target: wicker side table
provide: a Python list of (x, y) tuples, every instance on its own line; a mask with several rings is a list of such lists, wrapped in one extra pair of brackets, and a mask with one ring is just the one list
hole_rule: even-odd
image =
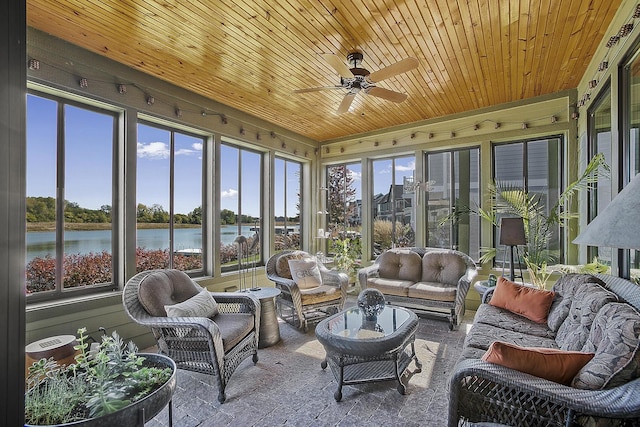
[(402, 382), (401, 377), (413, 359), (415, 360), (416, 372), (421, 372), (421, 365), (415, 353), (414, 343), (418, 320), (414, 312), (398, 307), (386, 306), (374, 321), (365, 320), (359, 308), (355, 307), (340, 312), (320, 322), (317, 326), (315, 332), (318, 339), (324, 346), (327, 358), (320, 364), (323, 370), (329, 365), (339, 385), (333, 397), (339, 402), (342, 398), (342, 389), (343, 385), (392, 380), (397, 381), (397, 389), (400, 394), (405, 394), (406, 386)]

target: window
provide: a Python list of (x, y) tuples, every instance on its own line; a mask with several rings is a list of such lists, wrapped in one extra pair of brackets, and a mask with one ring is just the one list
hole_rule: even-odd
[(275, 250), (279, 251), (287, 249), (301, 249), (301, 238), (300, 229), (301, 223), (300, 213), (302, 188), (301, 183), (302, 166), (301, 163), (279, 158), (275, 158), (275, 187), (274, 191), (275, 203), (275, 217), (274, 221), (275, 231)]
[(373, 160), (372, 164), (373, 170), (373, 193), (372, 197), (373, 219), (373, 254), (377, 255), (392, 247), (409, 247), (415, 245), (415, 212), (416, 207), (415, 192), (412, 188), (415, 170), (415, 156), (407, 156), (388, 159)]
[(146, 122), (138, 122), (137, 160), (137, 237), (136, 264), (137, 272), (157, 268), (175, 268), (183, 271), (202, 272), (203, 268), (202, 216), (203, 170), (203, 148), (206, 141), (204, 137)]
[[(607, 86), (595, 101), (588, 111), (588, 133), (589, 143), (588, 147), (589, 159), (598, 153), (603, 153), (607, 164), (611, 164), (612, 145), (611, 134), (611, 95), (610, 88), (607, 84)], [(600, 177), (595, 185), (594, 190), (588, 193), (588, 217), (589, 221), (593, 220), (611, 201), (611, 179)], [(589, 263), (596, 257), (603, 264), (611, 265), (612, 249), (605, 247), (588, 247), (588, 253)]]
[(221, 182), (220, 191), (221, 214), (220, 231), (221, 238), (220, 247), (220, 261), (223, 271), (230, 271), (238, 268), (240, 263), (247, 265), (261, 262), (261, 217), (262, 195), (261, 189), (262, 177), (262, 154), (229, 144), (223, 143), (221, 147), (220, 161), (221, 169), (220, 177)]
[[(623, 71), (623, 85), (625, 92), (623, 98), (623, 116), (626, 130), (623, 133), (623, 143), (620, 170), (623, 171), (623, 181), (625, 185), (632, 180), (634, 176), (640, 172), (640, 92), (638, 92), (640, 85), (640, 52), (636, 52), (635, 58), (630, 61)], [(640, 279), (640, 251), (634, 250), (624, 252), (626, 252), (621, 270), (623, 277), (629, 277), (635, 279), (637, 283)]]
[[(544, 214), (548, 216), (552, 208), (557, 202), (561, 193), (562, 138), (558, 137), (545, 138), (504, 144), (494, 145), (493, 168), (495, 182), (523, 189), (531, 196), (535, 196)], [(561, 232), (559, 224), (553, 228), (545, 251), (556, 262), (563, 262), (564, 254), (560, 242)], [(505, 259), (504, 248), (498, 245), (498, 232), (496, 228), (494, 235), (494, 244), (497, 252), (495, 260), (499, 265)]]
[[(480, 237), (480, 218), (476, 215), (467, 214), (455, 221), (440, 226), (442, 220), (458, 208), (475, 206), (480, 204), (479, 191), (479, 148), (474, 148), (460, 150), (426, 154), (426, 164), (427, 182), (423, 186), (418, 183), (414, 186), (418, 199), (423, 196), (426, 200), (427, 246), (456, 249), (468, 254), (474, 259), (480, 259), (479, 241)], [(419, 206), (422, 201), (418, 200)]]
[(326, 170), (327, 186), (318, 190), (319, 222), (318, 236), (328, 238), (328, 253), (336, 257), (346, 257), (355, 260), (360, 260), (362, 256), (362, 203), (361, 180), (362, 171), (360, 163), (329, 165)]
[(114, 229), (112, 220), (113, 192), (114, 185), (113, 162), (116, 133), (117, 113), (33, 92), (27, 95), (27, 198), (26, 203), (27, 241), (26, 294), (52, 297), (73, 289), (102, 289), (113, 286), (114, 259), (113, 254)]

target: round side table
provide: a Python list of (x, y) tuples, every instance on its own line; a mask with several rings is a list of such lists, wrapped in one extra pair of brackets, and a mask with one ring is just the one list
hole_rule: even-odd
[(280, 339), (280, 334), (279, 325), (277, 317), (274, 298), (281, 293), (280, 289), (274, 288), (261, 288), (256, 290), (249, 290), (249, 293), (256, 296), (260, 300), (261, 306), (259, 341), (258, 347), (261, 348), (267, 347), (276, 344)]

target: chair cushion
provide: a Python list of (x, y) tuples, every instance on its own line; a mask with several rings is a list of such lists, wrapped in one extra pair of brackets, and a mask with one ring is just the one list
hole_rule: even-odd
[(153, 272), (143, 278), (139, 284), (138, 293), (138, 298), (141, 304), (150, 315), (157, 317), (166, 317), (167, 314), (164, 306), (180, 303), (194, 296), (200, 292), (202, 288), (198, 285), (185, 273), (181, 271), (168, 269)]
[(275, 270), (278, 276), (284, 278), (293, 279), (291, 273), (288, 261), (292, 259), (296, 259), (311, 258), (311, 255), (306, 252), (302, 251), (293, 251), (281, 255), (277, 260), (275, 266)]
[(589, 336), (593, 321), (597, 314), (603, 306), (609, 303), (619, 301), (616, 295), (597, 284), (591, 283), (586, 283), (582, 291), (576, 292), (572, 299), (568, 314), (566, 318), (559, 327), (556, 336), (556, 340), (560, 349), (577, 351), (581, 350), (585, 344)]
[(340, 289), (334, 286), (324, 285), (308, 289), (301, 289), (300, 291), (301, 301), (303, 306), (308, 305), (326, 302), (336, 300), (340, 300), (342, 295)]
[[(556, 341), (550, 338), (536, 336), (521, 332), (511, 331), (494, 326), (481, 323), (474, 323), (467, 336), (464, 342), (464, 347), (469, 346), (486, 350), (492, 342), (497, 341), (505, 342), (522, 347), (531, 347), (558, 348)], [(534, 322), (523, 319), (522, 321), (534, 323)]]
[(394, 249), (383, 252), (379, 257), (377, 261), (379, 265), (378, 270), (378, 274), (380, 278), (417, 282), (421, 280), (422, 261), (421, 257), (413, 251)]
[(581, 351), (595, 352), (595, 356), (578, 374), (572, 383), (574, 387), (593, 390), (611, 388), (624, 384), (640, 376), (640, 315), (631, 305), (624, 303), (609, 303), (598, 312), (593, 322), (589, 337)]
[(486, 353), (482, 356), (482, 360), (503, 366), (568, 386), (580, 369), (594, 357), (594, 353), (570, 352), (552, 348), (530, 348), (517, 346), (507, 343), (497, 341), (492, 343)]
[(408, 288), (408, 296), (411, 297), (436, 301), (445, 301), (450, 302), (455, 301), (456, 298), (457, 286), (438, 282), (426, 282), (422, 281), (414, 284)]
[(412, 281), (400, 280), (396, 280), (389, 278), (369, 278), (367, 281), (367, 287), (376, 289), (386, 295), (391, 295), (407, 297), (409, 287), (416, 283)]
[(204, 289), (194, 296), (180, 303), (172, 305), (165, 305), (164, 307), (168, 317), (201, 317), (214, 318), (218, 313), (218, 306), (215, 300), (207, 289)]
[(520, 315), (516, 314), (504, 309), (487, 304), (481, 304), (476, 312), (474, 322), (495, 326), (503, 329), (512, 331), (551, 339), (555, 338), (555, 332), (550, 329), (546, 324), (523, 319)]
[(219, 313), (214, 320), (220, 331), (222, 337), (224, 352), (226, 353), (230, 350), (249, 334), (255, 326), (255, 320), (253, 315), (248, 313)]
[(516, 284), (501, 276), (498, 281), (492, 297), (489, 304), (498, 307), (503, 308), (538, 323), (545, 323), (552, 303), (555, 295), (553, 291), (542, 290), (526, 286)]
[(289, 259), (288, 262), (291, 276), (300, 289), (308, 289), (320, 286), (322, 284), (322, 280), (319, 268), (318, 268), (316, 260), (312, 258), (305, 258), (303, 259)]
[(453, 286), (457, 285), (459, 279), (465, 274), (467, 267), (465, 262), (459, 255), (445, 251), (429, 251), (423, 256), (422, 263), (422, 273), (421, 282), (437, 282)]

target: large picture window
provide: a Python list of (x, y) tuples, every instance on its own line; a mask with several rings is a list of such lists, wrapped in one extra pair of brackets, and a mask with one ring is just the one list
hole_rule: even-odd
[(460, 150), (432, 153), (426, 153), (426, 166), (427, 182), (423, 185), (417, 182), (414, 186), (420, 205), (422, 196), (426, 199), (427, 246), (456, 249), (468, 254), (474, 259), (480, 259), (480, 218), (476, 215), (464, 214), (455, 221), (449, 221), (441, 225), (443, 219), (457, 210), (462, 211), (462, 207), (476, 206), (480, 204), (479, 191), (479, 148), (473, 148)]
[[(611, 95), (610, 88), (608, 85), (588, 111), (588, 133), (589, 143), (588, 147), (589, 159), (598, 153), (602, 153), (607, 164), (611, 164), (612, 147), (611, 130)], [(611, 201), (611, 178), (600, 177), (595, 185), (594, 190), (588, 193), (588, 217), (589, 221), (593, 220)], [(590, 263), (596, 256), (599, 262), (604, 264), (611, 265), (612, 253), (612, 249), (605, 247), (588, 247), (588, 257)]]
[(137, 158), (137, 237), (136, 264), (137, 272), (157, 268), (172, 268), (192, 272), (203, 272), (202, 214), (203, 172), (203, 149), (206, 141), (205, 137), (187, 133), (148, 122), (139, 122), (138, 127)]
[(114, 266), (113, 251), (114, 231), (112, 216), (114, 178), (113, 167), (117, 114), (110, 111), (77, 104), (59, 98), (32, 93), (27, 96), (27, 194), (26, 207), (27, 237), (26, 293), (30, 295), (58, 295), (65, 291), (71, 290), (113, 287)]
[(287, 249), (301, 249), (301, 218), (300, 213), (301, 209), (302, 181), (301, 183), (302, 163), (280, 158), (275, 158), (275, 186), (274, 190), (275, 206), (275, 216), (274, 220), (275, 234), (275, 250), (279, 251)]
[[(550, 211), (557, 202), (561, 193), (562, 176), (561, 172), (562, 158), (562, 140), (559, 136), (542, 139), (538, 139), (493, 145), (493, 172), (495, 182), (508, 187), (522, 189), (530, 196), (534, 197), (543, 215), (548, 216)], [(561, 244), (561, 230), (559, 224), (549, 231), (548, 245), (544, 252), (549, 254), (548, 258), (559, 263), (564, 262), (564, 253)], [(494, 236), (494, 243), (496, 250), (496, 262), (499, 266), (505, 258), (504, 253), (505, 248), (498, 245), (498, 231), (496, 228)]]
[(221, 217), (220, 233), (221, 237), (220, 248), (220, 261), (223, 271), (237, 270), (239, 266), (253, 266), (262, 262), (261, 241), (261, 215), (262, 197), (261, 184), (263, 175), (262, 170), (262, 154), (254, 151), (230, 144), (222, 143), (220, 153), (221, 158), (220, 189)]
[(409, 247), (415, 245), (416, 192), (412, 188), (415, 179), (415, 156), (408, 156), (385, 159), (380, 159), (372, 161), (373, 177), (373, 194), (372, 198), (373, 218), (373, 254), (377, 255), (392, 247)]

